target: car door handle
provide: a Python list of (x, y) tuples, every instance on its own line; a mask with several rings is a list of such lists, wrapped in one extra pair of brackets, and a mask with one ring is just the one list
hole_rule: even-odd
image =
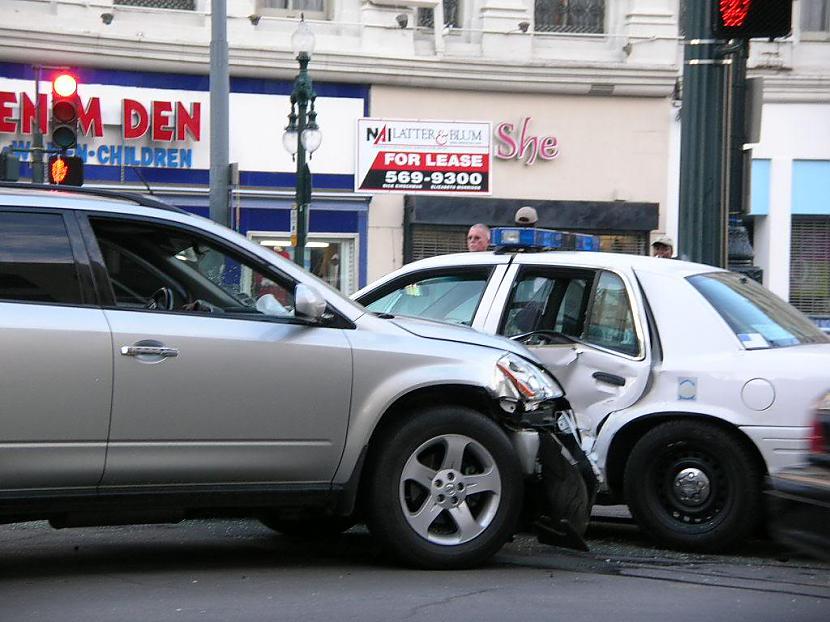
[(179, 353), (178, 349), (169, 347), (157, 346), (121, 346), (121, 354), (125, 356), (157, 356), (165, 358), (173, 357), (177, 357)]
[(606, 383), (621, 387), (625, 385), (627, 381), (623, 377), (613, 374), (605, 372), (598, 371), (593, 373), (593, 377), (598, 380)]

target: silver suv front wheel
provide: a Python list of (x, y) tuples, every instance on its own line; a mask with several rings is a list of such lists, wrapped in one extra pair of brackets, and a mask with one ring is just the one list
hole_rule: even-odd
[(368, 515), (370, 529), (386, 548), (406, 563), (423, 568), (460, 568), (478, 564), (496, 552), (513, 533), (521, 507), (522, 479), (517, 459), (508, 438), (499, 426), (475, 411), (461, 407), (439, 407), (418, 412), (382, 437), (371, 468)]

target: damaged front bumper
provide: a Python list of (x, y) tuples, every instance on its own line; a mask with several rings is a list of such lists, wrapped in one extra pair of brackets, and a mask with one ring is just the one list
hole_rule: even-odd
[(511, 440), (517, 452), (526, 476), (525, 524), (533, 527), (540, 542), (585, 551), (589, 550), (583, 538), (588, 525), (591, 510), (600, 481), (600, 472), (595, 462), (584, 452), (572, 409), (564, 396), (539, 405), (529, 412), (514, 411), (513, 424), (509, 429)]

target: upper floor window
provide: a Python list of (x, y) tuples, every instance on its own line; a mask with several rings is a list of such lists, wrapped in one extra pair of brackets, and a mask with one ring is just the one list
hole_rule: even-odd
[(113, 5), (132, 6), (165, 9), (190, 10), (195, 10), (195, 0), (113, 0)]
[(830, 0), (801, 0), (801, 9), (800, 27), (802, 32), (815, 33), (830, 33)]
[(540, 32), (588, 33), (604, 33), (605, 9), (605, 0), (535, 0), (535, 31)]
[(281, 15), (294, 16), (303, 13), (306, 17), (315, 18), (325, 18), (327, 10), (326, 0), (259, 0), (257, 6), (260, 13), (267, 15)]
[[(460, 25), (458, 0), (443, 0), (444, 26), (459, 27)], [(434, 9), (418, 9), (417, 16), (417, 27), (430, 28), (434, 27)]]

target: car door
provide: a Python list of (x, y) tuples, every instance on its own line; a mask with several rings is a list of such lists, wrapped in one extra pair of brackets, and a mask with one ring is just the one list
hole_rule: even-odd
[(3, 490), (51, 488), (91, 488), (98, 484), (103, 471), (110, 414), (112, 383), (112, 346), (110, 332), (104, 313), (97, 304), (75, 214), (47, 209), (0, 207), (0, 486)]
[(598, 426), (609, 413), (628, 407), (639, 399), (648, 384), (651, 362), (639, 299), (623, 275), (607, 270), (534, 264), (531, 258), (517, 257), (496, 297), (482, 329), (524, 341), (562, 384), (577, 416), (588, 446), (592, 443)]
[(309, 326), (293, 316), (293, 282), (267, 263), (224, 241), (175, 224), (91, 215), (87, 226), (107, 270), (109, 303), (104, 309), (113, 334), (114, 380), (112, 421), (103, 486), (327, 482), (333, 477), (345, 440), (352, 384), (351, 350), (341, 327)]

